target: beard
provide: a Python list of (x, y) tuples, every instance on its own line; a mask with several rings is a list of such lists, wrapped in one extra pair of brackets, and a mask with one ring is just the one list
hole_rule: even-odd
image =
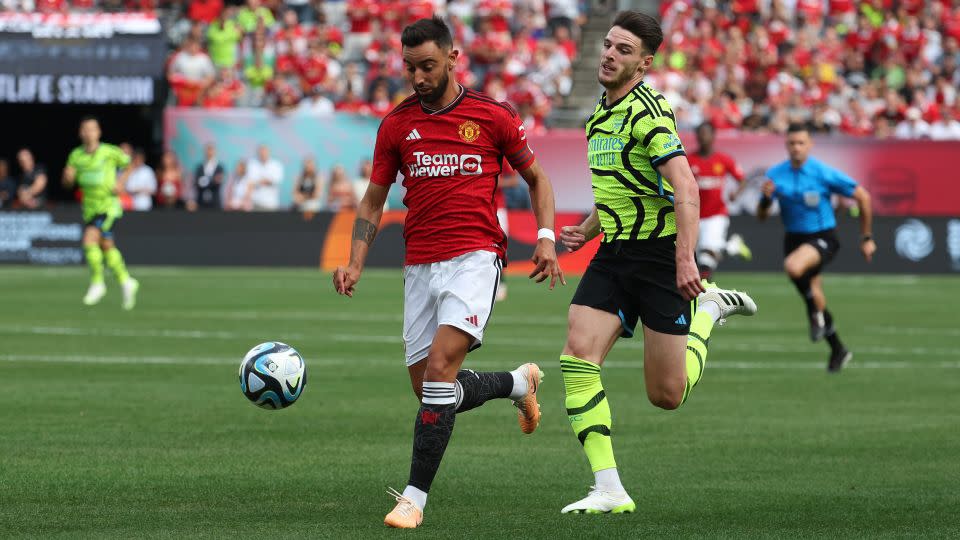
[(425, 104), (430, 104), (437, 103), (443, 96), (449, 83), (449, 74), (445, 70), (439, 81), (437, 86), (425, 95), (419, 92), (417, 92), (420, 98), (420, 101)]
[(624, 64), (621, 69), (614, 78), (606, 81), (600, 80), (598, 75), (598, 80), (603, 87), (607, 89), (613, 89), (621, 87), (631, 81), (638, 70), (639, 64), (632, 65)]

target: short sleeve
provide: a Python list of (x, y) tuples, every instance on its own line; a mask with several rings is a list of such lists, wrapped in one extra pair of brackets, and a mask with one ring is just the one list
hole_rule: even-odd
[(739, 182), (742, 182), (745, 177), (744, 171), (743, 170), (736, 161), (735, 159), (728, 155), (724, 155), (726, 167), (728, 172), (733, 178)]
[(772, 198), (776, 198), (778, 195), (779, 189), (777, 185), (776, 178), (776, 173), (777, 167), (771, 167), (765, 171), (765, 178), (774, 184), (774, 193), (772, 194)]
[(69, 154), (67, 161), (66, 166), (74, 168), (77, 166), (78, 154), (76, 149)]
[(675, 157), (685, 155), (685, 151), (675, 128), (673, 120), (666, 116), (659, 116), (655, 118), (651, 115), (643, 118), (634, 129), (633, 136), (640, 141), (640, 146), (645, 149), (651, 164), (655, 168)]
[(395, 141), (394, 131), (395, 122), (389, 117), (382, 122), (377, 135), (374, 152), (371, 178), (371, 182), (383, 186), (388, 186), (394, 183), (401, 165), (400, 151)]
[(131, 158), (126, 154), (118, 147), (112, 145), (109, 147), (111, 152), (110, 156), (117, 168), (124, 168), (128, 166), (131, 162)]
[(535, 162), (535, 156), (528, 143), (522, 119), (509, 105), (504, 104), (506, 108), (504, 112), (506, 119), (501, 125), (503, 126), (499, 149), (506, 158), (507, 163), (516, 171), (522, 171), (530, 167)]
[(850, 177), (841, 171), (834, 168), (825, 166), (823, 169), (823, 178), (830, 192), (838, 194), (847, 197), (851, 197), (858, 184)]

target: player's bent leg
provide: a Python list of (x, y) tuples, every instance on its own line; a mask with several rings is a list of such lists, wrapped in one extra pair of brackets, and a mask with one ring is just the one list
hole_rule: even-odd
[(825, 325), (822, 309), (818, 307), (812, 281), (818, 276), (823, 259), (821, 253), (813, 246), (809, 244), (802, 244), (786, 256), (784, 263), (784, 269), (805, 302), (810, 326), (810, 336), (812, 341), (816, 342), (824, 337)]
[(94, 225), (87, 225), (84, 230), (82, 243), (86, 261), (90, 270), (91, 279), (89, 288), (83, 299), (84, 304), (90, 306), (94, 305), (100, 302), (106, 293), (106, 289), (103, 276), (103, 253), (99, 244), (100, 240), (100, 231)]
[[(462, 330), (442, 324), (437, 330), (432, 345), (425, 361), (424, 378), (422, 386), (422, 401), (416, 417), (413, 450), (409, 481), (402, 494), (397, 497), (397, 505), (385, 518), (385, 524), (392, 527), (411, 528), (418, 526), (422, 520), (422, 512), (431, 486), (453, 431), (456, 414), (455, 382), (457, 373), (474, 338)], [(419, 513), (410, 510), (410, 505), (415, 506)]]
[(688, 339), (686, 335), (675, 335), (658, 332), (644, 326), (644, 376), (648, 400), (657, 407), (668, 410), (673, 410), (680, 406), (685, 396), (687, 384), (687, 372), (685, 360), (686, 345)]
[(561, 513), (618, 513), (635, 511), (635, 505), (623, 488), (616, 468), (611, 439), (612, 417), (608, 400), (600, 378), (601, 363), (623, 329), (620, 318), (608, 312), (575, 304), (570, 306), (568, 336), (560, 361), (566, 395), (565, 403), (571, 427), (581, 443), (595, 477), (595, 484), (586, 497), (563, 508)]
[(105, 236), (100, 243), (100, 247), (103, 252), (106, 265), (109, 268), (120, 285), (123, 295), (123, 301), (122, 305), (125, 310), (130, 310), (135, 307), (137, 295), (140, 286), (138, 281), (130, 276), (121, 253), (116, 247), (112, 239)]

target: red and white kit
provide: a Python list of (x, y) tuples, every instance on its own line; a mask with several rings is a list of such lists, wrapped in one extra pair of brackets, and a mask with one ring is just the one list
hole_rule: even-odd
[(700, 229), (697, 250), (705, 250), (722, 253), (727, 242), (727, 234), (729, 226), (729, 214), (724, 198), (724, 189), (728, 175), (741, 183), (745, 174), (732, 157), (719, 152), (715, 152), (705, 157), (698, 153), (692, 153), (687, 156), (692, 171), (698, 182), (700, 193)]
[(507, 245), (506, 236), (498, 223), (494, 199), (504, 158), (517, 170), (522, 172), (536, 160), (527, 143), (522, 121), (511, 107), (474, 90), (462, 89), (458, 98), (442, 110), (432, 111), (422, 106), (416, 94), (404, 100), (383, 120), (377, 138), (371, 182), (388, 187), (401, 175), (406, 192), (404, 202), (408, 209), (404, 230), (406, 248), (405, 275), (404, 339), (408, 366), (425, 358), (439, 325), (449, 325), (460, 329), (474, 338), (473, 349), (479, 346), (492, 308)]

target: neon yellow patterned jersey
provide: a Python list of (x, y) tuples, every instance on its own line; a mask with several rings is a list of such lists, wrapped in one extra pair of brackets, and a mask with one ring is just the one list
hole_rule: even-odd
[(641, 240), (668, 237), (676, 234), (672, 183), (658, 173), (657, 167), (674, 157), (686, 154), (678, 135), (674, 115), (664, 96), (641, 81), (627, 95), (608, 106), (605, 93), (586, 125), (588, 156), (595, 202), (604, 236), (603, 242), (618, 240)]
[(94, 152), (89, 153), (81, 146), (73, 150), (68, 157), (67, 166), (74, 168), (76, 172), (76, 181), (83, 195), (83, 221), (90, 221), (95, 215), (106, 214), (115, 217), (123, 214), (118, 197), (114, 192), (116, 186), (117, 170), (129, 165), (130, 159), (119, 147), (101, 142)]

